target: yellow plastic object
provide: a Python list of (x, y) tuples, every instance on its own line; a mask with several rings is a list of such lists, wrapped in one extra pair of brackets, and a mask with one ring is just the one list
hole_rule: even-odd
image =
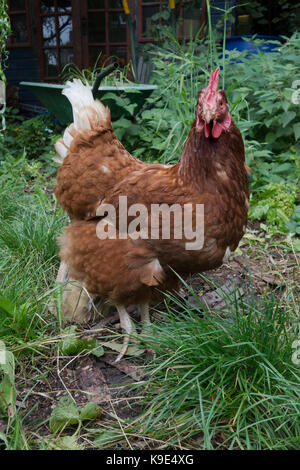
[(175, 9), (175, 0), (169, 0), (169, 3), (170, 9)]
[(126, 0), (122, 0), (123, 7), (124, 11), (125, 14), (129, 15), (130, 13), (129, 4), (128, 6), (128, 1)]

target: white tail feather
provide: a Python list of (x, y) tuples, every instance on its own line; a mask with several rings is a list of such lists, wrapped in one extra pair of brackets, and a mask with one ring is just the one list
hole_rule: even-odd
[(63, 141), (65, 145), (65, 146), (69, 148), (71, 143), (73, 139), (73, 136), (70, 134), (69, 129), (70, 128), (66, 128), (66, 130), (64, 132), (63, 137)]
[[(86, 130), (95, 130), (100, 127), (108, 128), (111, 126), (110, 111), (99, 100), (94, 100), (90, 85), (84, 85), (78, 78), (66, 83), (66, 88), (63, 89), (62, 94), (67, 97), (71, 104), (73, 113), (73, 123), (64, 131), (63, 139), (59, 139), (55, 145), (56, 151), (63, 161), (67, 154), (73, 139), (77, 133)], [(56, 158), (55, 161), (59, 161)]]
[(53, 158), (54, 161), (58, 163), (62, 163), (62, 161), (67, 155), (68, 149), (64, 144), (63, 140), (61, 139), (60, 139), (56, 142), (55, 147), (55, 149), (60, 158)]
[(75, 129), (80, 130), (91, 129), (96, 127), (102, 123), (105, 125), (110, 124), (110, 115), (109, 110), (102, 105), (99, 101), (95, 101), (90, 86), (88, 85), (84, 85), (78, 78), (66, 83), (67, 87), (63, 89), (62, 94), (67, 97), (71, 104), (73, 112), (73, 117)]

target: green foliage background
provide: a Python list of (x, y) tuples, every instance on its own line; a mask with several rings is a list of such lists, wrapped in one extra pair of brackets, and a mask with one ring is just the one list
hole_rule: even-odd
[[(269, 230), (271, 235), (278, 233), (300, 233), (299, 208), (299, 192), (300, 170), (299, 160), (300, 144), (300, 107), (297, 101), (299, 96), (297, 82), (300, 59), (300, 36), (297, 32), (283, 44), (277, 43), (278, 52), (268, 53), (258, 49), (258, 53), (246, 56), (247, 52), (226, 51), (226, 56), (222, 58), (222, 48), (216, 43), (212, 66), (223, 65), (220, 75), (220, 84), (224, 84), (232, 115), (243, 135), (245, 143), (247, 164), (251, 167), (252, 173), (250, 180), (252, 196), (250, 216), (253, 218), (266, 219), (270, 224)], [(158, 89), (148, 100), (146, 107), (136, 116), (134, 108), (129, 120), (124, 110), (124, 116), (114, 124), (117, 133), (126, 147), (136, 156), (145, 160), (173, 163), (177, 161), (195, 115), (195, 105), (198, 91), (207, 84), (210, 68), (210, 59), (207, 53), (209, 46), (206, 40), (195, 40), (187, 44), (181, 44), (170, 35), (165, 42), (148, 52), (152, 57), (154, 68), (152, 75), (152, 82), (158, 85)], [(262, 42), (256, 39), (257, 46), (261, 48)]]
[(1, 56), (0, 65), (0, 79), (5, 82), (5, 77), (4, 73), (5, 63), (8, 53), (6, 49), (6, 41), (11, 32), (10, 23), (7, 12), (8, 10), (8, 5), (6, 0), (0, 0), (0, 52)]

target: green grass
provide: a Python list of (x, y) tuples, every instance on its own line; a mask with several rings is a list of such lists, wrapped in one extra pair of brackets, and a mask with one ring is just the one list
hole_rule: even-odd
[(158, 346), (152, 346), (157, 352), (157, 358), (150, 370), (151, 374), (147, 388), (151, 402), (150, 410), (145, 418), (149, 429), (156, 432), (159, 422), (166, 423), (166, 430), (176, 443), (178, 432), (183, 440), (201, 431), (200, 442), (205, 449), (213, 449), (218, 442), (221, 447), (248, 449), (300, 448), (300, 427), (299, 423), (300, 401), (300, 387), (299, 367), (292, 362), (292, 342), (297, 338), (298, 318), (296, 314), (296, 304), (288, 308), (272, 296), (263, 300), (263, 306), (256, 301), (246, 304), (231, 306), (230, 321), (205, 311), (203, 319), (185, 303), (178, 302), (178, 313), (169, 312), (170, 316), (165, 325), (156, 329), (155, 336)]
[[(47, 335), (56, 331), (55, 318), (45, 320), (44, 316), (53, 288), (58, 261), (58, 254), (56, 239), (65, 221), (65, 217), (51, 198), (43, 190), (43, 182), (42, 177), (36, 173), (36, 163), (28, 163), (23, 155), (14, 160), (8, 156), (6, 161), (0, 166), (0, 183), (1, 197), (0, 220), (0, 337), (7, 349), (14, 353), (17, 367), (23, 367), (22, 359), (32, 357), (34, 361)], [(9, 424), (8, 434), (10, 437), (12, 428), (16, 431), (17, 421), (20, 425), (20, 420), (17, 414)]]
[[(228, 302), (229, 311), (225, 316), (204, 310), (202, 315), (184, 299), (172, 299), (172, 306), (163, 322), (153, 325), (151, 336), (145, 339), (147, 345), (156, 352), (156, 359), (146, 367), (144, 380), (138, 385), (137, 393), (145, 395), (141, 406), (144, 411), (138, 419), (123, 427), (122, 433), (115, 430), (102, 433), (96, 441), (98, 446), (108, 446), (113, 441), (124, 441), (123, 432), (133, 446), (138, 435), (161, 448), (179, 447), (197, 449), (244, 449), (251, 450), (274, 449), (300, 449), (300, 384), (299, 365), (292, 363), (293, 343), (298, 336), (299, 312), (296, 301), (287, 286), (285, 292), (275, 296), (271, 294), (259, 300), (250, 297), (249, 301)], [(190, 291), (196, 299), (196, 293)]]
[[(58, 252), (56, 239), (66, 222), (66, 217), (58, 207), (53, 197), (48, 195), (44, 190), (48, 184), (42, 175), (41, 166), (34, 162), (29, 163), (23, 154), (15, 159), (8, 155), (0, 168), (0, 186), (1, 196), (0, 219), (0, 338), (7, 350), (13, 353), (15, 359), (16, 375), (22, 375), (26, 369), (31, 376), (39, 374), (38, 363), (41, 357), (49, 357), (52, 353), (48, 343), (55, 341), (58, 330), (56, 319), (48, 314), (45, 319), (48, 303), (52, 295), (58, 263)], [(22, 423), (29, 410), (24, 411), (23, 407), (12, 398), (9, 407), (0, 408), (0, 417), (8, 415), (6, 434), (0, 433), (0, 442), (8, 449), (25, 449), (30, 448)], [(5, 375), (11, 389), (5, 391), (14, 393), (15, 376), (11, 372)], [(0, 369), (0, 396), (1, 394), (1, 383), (4, 371)], [(10, 413), (10, 407), (16, 412)]]
[[(56, 239), (66, 221), (66, 217), (58, 207), (53, 198), (44, 192), (42, 182), (37, 178), (36, 182), (31, 181), (28, 177), (31, 165), (23, 158), (14, 163), (10, 163), (0, 175), (1, 197), (0, 222), (0, 270), (1, 274), (0, 285), (1, 296), (8, 299), (17, 306), (17, 315), (12, 323), (7, 318), (1, 319), (0, 324), (1, 337), (5, 337), (5, 332), (14, 331), (18, 326), (25, 325), (29, 316), (31, 320), (27, 326), (32, 322), (32, 313), (35, 317), (42, 315), (45, 309), (46, 292), (52, 288), (53, 280), (58, 263), (58, 253)], [(8, 171), (11, 176), (7, 178)], [(23, 190), (27, 187), (27, 192)]]

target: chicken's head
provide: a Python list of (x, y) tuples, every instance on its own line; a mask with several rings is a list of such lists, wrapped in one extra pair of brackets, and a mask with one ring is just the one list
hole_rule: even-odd
[(217, 90), (219, 79), (219, 67), (214, 71), (211, 72), (209, 84), (198, 93), (198, 100), (196, 110), (196, 131), (202, 131), (204, 127), (204, 134), (206, 138), (212, 137), (216, 139), (220, 137), (221, 133), (229, 129), (231, 122), (231, 118), (224, 90)]

